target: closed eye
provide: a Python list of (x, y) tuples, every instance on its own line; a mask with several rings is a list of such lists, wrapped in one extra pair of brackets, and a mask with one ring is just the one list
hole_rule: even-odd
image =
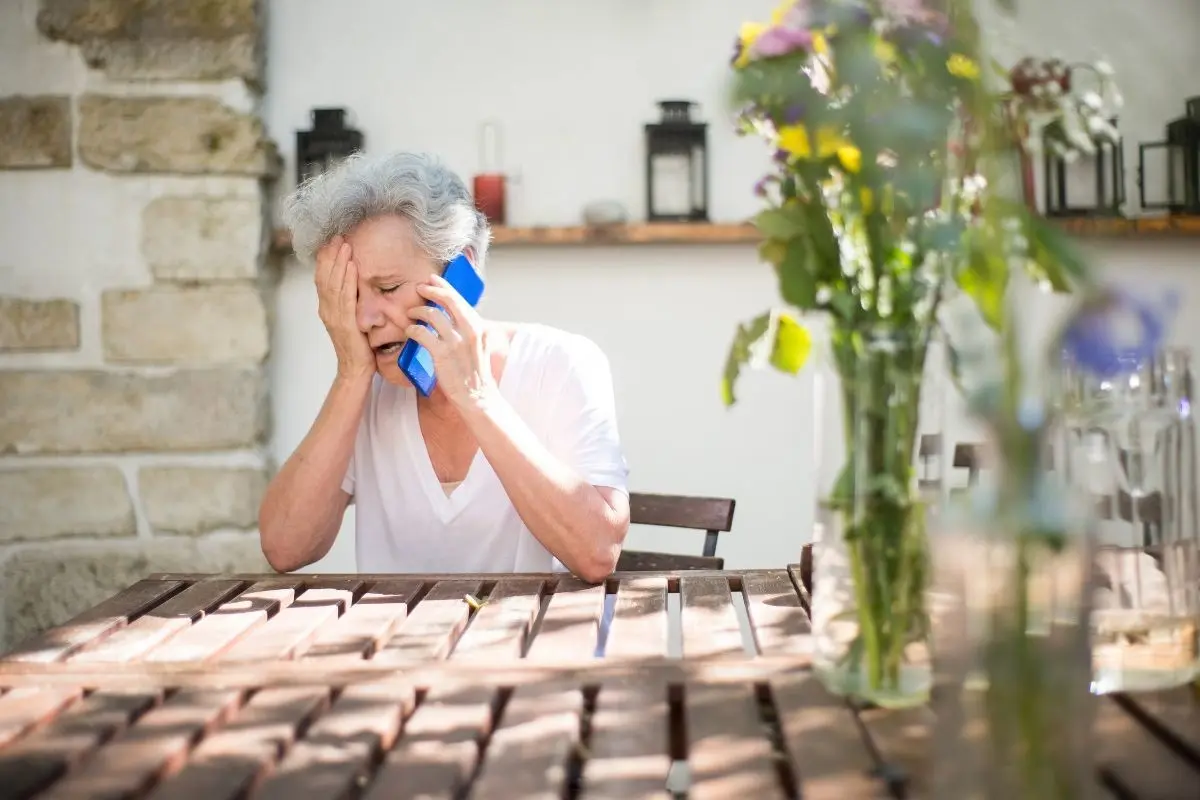
[(399, 287), (399, 285), (392, 285), (394, 286), (381, 287), (379, 291), (383, 294), (390, 294), (396, 291)]

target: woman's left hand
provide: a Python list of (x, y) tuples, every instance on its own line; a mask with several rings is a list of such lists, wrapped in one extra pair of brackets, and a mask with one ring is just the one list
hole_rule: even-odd
[(438, 304), (444, 311), (425, 305), (412, 308), (408, 313), (412, 319), (428, 323), (434, 331), (416, 323), (409, 327), (406, 334), (429, 350), (433, 359), (438, 386), (457, 407), (482, 400), (495, 386), (490, 357), (486, 344), (484, 322), (475, 309), (471, 307), (453, 287), (439, 275), (433, 275), (429, 283), (419, 285), (416, 290), (422, 297)]

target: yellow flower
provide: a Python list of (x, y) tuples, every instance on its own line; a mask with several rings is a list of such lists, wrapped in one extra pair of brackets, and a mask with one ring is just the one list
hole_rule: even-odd
[(949, 73), (958, 77), (968, 80), (974, 80), (978, 77), (980, 72), (979, 67), (973, 59), (961, 54), (956, 53), (951, 55), (947, 61), (946, 66)]
[(853, 148), (852, 144), (837, 130), (827, 125), (818, 130), (817, 137), (817, 155), (822, 158), (837, 154), (844, 148)]
[(874, 55), (881, 63), (889, 65), (895, 62), (897, 58), (897, 48), (891, 43), (881, 39), (877, 39), (874, 44)]
[(836, 150), (840, 164), (845, 171), (852, 174), (858, 173), (861, 168), (862, 155), (860, 149), (852, 145), (843, 145)]
[(806, 127), (801, 124), (782, 126), (779, 130), (778, 147), (799, 158), (827, 158), (835, 155), (845, 171), (856, 174), (861, 168), (861, 151), (853, 145), (835, 128), (826, 125), (817, 130), (815, 153), (812, 140)]
[(785, 16), (795, 5), (795, 0), (784, 0), (772, 11), (771, 18), (771, 26), (779, 26), (783, 24)]
[(740, 47), (734, 65), (739, 68), (744, 67), (751, 61), (751, 49), (757, 40), (767, 28), (765, 24), (753, 22), (744, 22), (739, 33)]
[(823, 33), (814, 31), (812, 34), (812, 46), (813, 52), (823, 56), (827, 55), (829, 51), (828, 41)]
[(801, 124), (783, 126), (779, 130), (779, 138), (778, 145), (780, 149), (800, 158), (808, 158), (811, 154), (811, 146), (807, 129)]

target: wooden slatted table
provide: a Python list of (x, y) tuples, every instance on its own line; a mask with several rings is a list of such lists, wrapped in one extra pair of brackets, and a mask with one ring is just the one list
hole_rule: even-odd
[[(362, 798), (815, 798), (931, 797), (930, 711), (858, 710), (825, 692), (810, 673), (807, 603), (796, 566), (786, 570), (618, 574), (600, 587), (559, 575), (154, 575), (0, 657), (0, 798)], [(1200, 797), (1200, 712), (1194, 692), (1097, 698), (1097, 797), (1166, 799)]]

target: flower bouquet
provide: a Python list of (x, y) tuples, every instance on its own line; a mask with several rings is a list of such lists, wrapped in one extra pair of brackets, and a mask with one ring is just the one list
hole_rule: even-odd
[[(915, 482), (914, 459), (926, 359), (939, 334), (942, 308), (955, 296), (969, 297), (982, 320), (999, 329), (1011, 273), (1021, 270), (1055, 290), (1067, 290), (1088, 275), (1064, 234), (1021, 203), (992, 190), (1000, 163), (1046, 141), (1068, 153), (1081, 149), (1071, 134), (1090, 104), (1043, 88), (1042, 76), (1014, 87), (1010, 73), (987, 60), (971, 6), (964, 0), (789, 0), (777, 8), (768, 24), (746, 23), (734, 47), (732, 93), (740, 133), (764, 138), (772, 152), (771, 169), (755, 187), (765, 206), (753, 219), (763, 237), (758, 254), (775, 269), (785, 308), (772, 310), (738, 326), (726, 364), (722, 391), (726, 404), (734, 404), (736, 380), (744, 367), (767, 363), (792, 374), (804, 366), (814, 346), (805, 315), (823, 316), (832, 363), (840, 381), (846, 460), (823, 506), (834, 522), (815, 550), (813, 611), (836, 594), (838, 613), (814, 618), (815, 666), (830, 689), (886, 706), (924, 702), (929, 687), (925, 510)], [(844, 580), (822, 580), (836, 560)], [(952, 372), (956, 364), (953, 343), (944, 339)]]

